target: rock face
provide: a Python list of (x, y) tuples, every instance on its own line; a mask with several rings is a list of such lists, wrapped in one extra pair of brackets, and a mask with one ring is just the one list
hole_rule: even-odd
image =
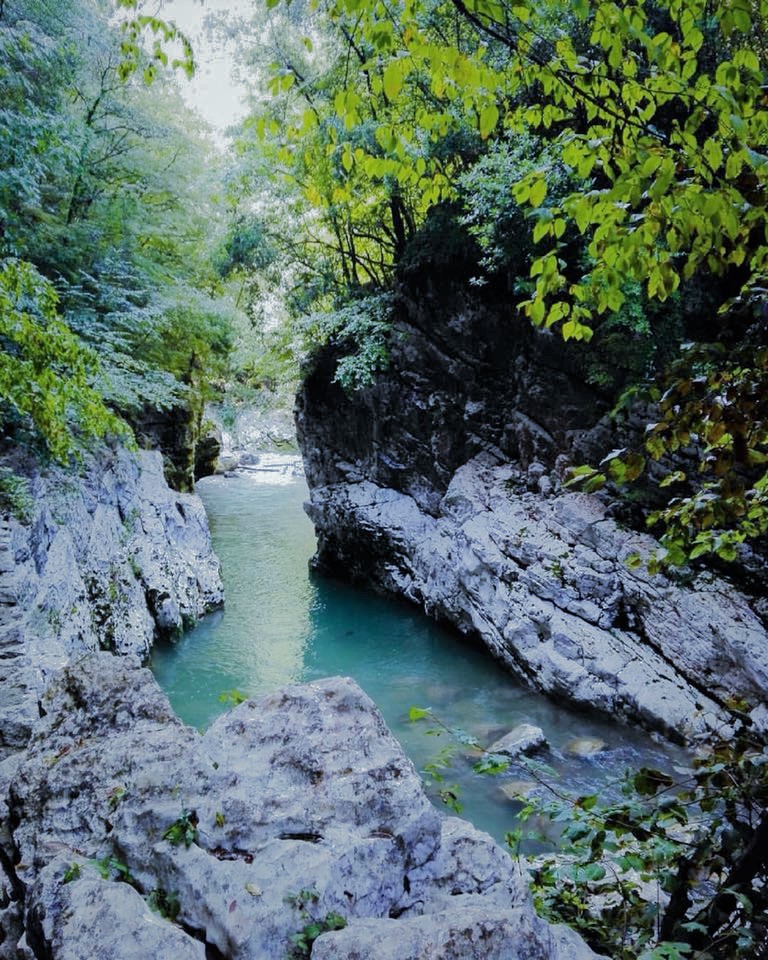
[(724, 700), (737, 694), (758, 705), (765, 701), (768, 684), (768, 636), (747, 599), (722, 580), (702, 574), (686, 584), (626, 567), (630, 553), (646, 554), (654, 547), (650, 537), (620, 528), (597, 497), (561, 491), (558, 473), (564, 456), (580, 459), (606, 446), (599, 403), (584, 385), (571, 354), (557, 350), (550, 336), (459, 305), (441, 316), (413, 306), (398, 319), (392, 341), (392, 366), (373, 388), (350, 398), (332, 383), (334, 352), (326, 349), (305, 382), (297, 407), (297, 424), (312, 499), (308, 509), (318, 535), (317, 566), (415, 601), (430, 614), (480, 638), (514, 673), (544, 691), (656, 729), (679, 741), (702, 734), (725, 721)]
[(409, 495), (421, 511), (437, 517), (442, 499), (456, 470), (481, 452), (494, 451), (503, 459), (527, 465), (536, 462), (551, 464), (561, 454), (584, 456), (601, 449), (603, 431), (589, 431), (607, 408), (584, 383), (578, 360), (584, 355), (555, 339), (554, 335), (475, 304), (449, 303), (432, 306), (426, 298), (420, 303), (403, 305), (391, 341), (391, 365), (372, 388), (348, 396), (333, 379), (339, 354), (330, 347), (318, 354), (299, 395), (296, 409), (297, 431), (310, 488), (366, 479), (378, 486)]
[(224, 600), (217, 560), (212, 551), (204, 509), (197, 496), (172, 492), (164, 480), (160, 453), (110, 451), (84, 463), (79, 476), (54, 469), (33, 479), (34, 513), (27, 523), (10, 516), (0, 518), (0, 757), (24, 745), (39, 714), (38, 704), (48, 679), (71, 660), (88, 651), (104, 649), (146, 657), (156, 635), (173, 635)]
[[(428, 801), (415, 772), (371, 702), (352, 680), (338, 678), (282, 690), (258, 702), (246, 702), (218, 720), (204, 736), (178, 722), (150, 674), (134, 660), (97, 652), (68, 667), (46, 695), (44, 716), (11, 776), (7, 799), (12, 835), (13, 878), (23, 893), (24, 934), (19, 943), (0, 945), (0, 956), (51, 960), (100, 955), (115, 960), (225, 957), (229, 960), (284, 960), (291, 948), (291, 938), (312, 921), (339, 915), (347, 927), (318, 937), (311, 956), (340, 960), (432, 957), (513, 960), (585, 960), (594, 956), (574, 933), (547, 924), (534, 916), (525, 885), (513, 861), (491, 839), (462, 821), (439, 814)], [(165, 916), (150, 911), (150, 904), (162, 905)]]
[(195, 392), (191, 392), (187, 400), (163, 410), (149, 405), (131, 418), (134, 431), (140, 445), (145, 448), (162, 451), (164, 474), (170, 486), (175, 490), (183, 492), (192, 492), (195, 478), (205, 475), (202, 462), (198, 472), (198, 447), (202, 438), (203, 403)]
[(202, 426), (201, 435), (195, 447), (194, 480), (198, 480), (204, 477), (214, 475), (218, 468), (218, 461), (222, 451), (222, 437), (220, 429), (211, 421), (206, 421)]
[(239, 467), (247, 467), (255, 458), (266, 452), (287, 454), (296, 453), (297, 449), (295, 426), (290, 408), (277, 402), (270, 404), (266, 399), (262, 407), (256, 404), (239, 408), (233, 415), (225, 416), (222, 408), (212, 405), (206, 407), (206, 415), (219, 432), (221, 447), (218, 456), (217, 472), (225, 472)]

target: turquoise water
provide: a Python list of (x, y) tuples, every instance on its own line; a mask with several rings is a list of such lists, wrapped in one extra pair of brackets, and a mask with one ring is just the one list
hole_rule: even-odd
[[(631, 765), (664, 764), (668, 752), (637, 731), (560, 705), (520, 685), (483, 650), (425, 617), (415, 607), (309, 573), (308, 562), (315, 549), (313, 529), (301, 506), (308, 495), (304, 481), (292, 475), (289, 459), (273, 456), (258, 470), (200, 481), (197, 489), (207, 508), (215, 547), (221, 560), (227, 598), (226, 608), (207, 617), (177, 642), (156, 647), (151, 667), (182, 720), (203, 730), (227, 706), (218, 697), (232, 688), (256, 697), (283, 684), (333, 675), (351, 675), (376, 702), (389, 726), (420, 770), (449, 740), (448, 735), (425, 735), (432, 724), (408, 722), (411, 706), (428, 707), (449, 725), (461, 727), (487, 745), (522, 721), (542, 727), (553, 750), (542, 756), (571, 788), (592, 793)], [(492, 780), (472, 773), (470, 759), (460, 750), (446, 776), (450, 784), (458, 783), (465, 816), (500, 839), (511, 828), (518, 805), (500, 790), (505, 781), (531, 779), (519, 771)], [(591, 760), (564, 757), (559, 749), (574, 736), (598, 737), (607, 748)]]

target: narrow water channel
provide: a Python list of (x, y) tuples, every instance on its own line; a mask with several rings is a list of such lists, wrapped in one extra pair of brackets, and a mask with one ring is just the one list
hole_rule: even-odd
[[(542, 727), (552, 749), (542, 756), (571, 788), (591, 793), (629, 767), (664, 764), (669, 752), (638, 731), (559, 705), (519, 684), (484, 651), (425, 617), (415, 607), (309, 573), (308, 562), (315, 549), (313, 529), (301, 506), (308, 496), (305, 481), (292, 470), (290, 458), (265, 454), (259, 467), (230, 477), (205, 478), (197, 487), (208, 513), (215, 548), (221, 560), (227, 599), (225, 610), (210, 615), (174, 644), (157, 645), (152, 662), (154, 673), (181, 719), (203, 730), (227, 706), (218, 697), (234, 689), (256, 697), (284, 684), (333, 675), (351, 675), (377, 704), (390, 728), (419, 770), (448, 742), (448, 736), (426, 736), (427, 722), (408, 722), (409, 707), (429, 707), (448, 724), (467, 730), (487, 745), (523, 721)], [(447, 777), (459, 786), (464, 816), (500, 840), (512, 826), (517, 805), (501, 788), (522, 777), (519, 771), (494, 780), (473, 774), (469, 760), (460, 751)], [(587, 760), (563, 755), (562, 749), (574, 736), (604, 740), (605, 749)]]

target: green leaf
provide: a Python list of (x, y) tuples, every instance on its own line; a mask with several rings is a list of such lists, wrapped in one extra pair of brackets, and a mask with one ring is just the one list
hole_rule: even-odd
[(591, 863), (581, 868), (581, 875), (588, 881), (595, 882), (603, 879), (606, 875), (606, 870), (601, 864), (595, 863)]
[(479, 774), (496, 775), (504, 772), (508, 770), (510, 765), (510, 758), (503, 755), (495, 754), (486, 754), (475, 763), (472, 768), (474, 772)]
[(633, 785), (635, 790), (642, 796), (653, 796), (660, 790), (665, 789), (671, 786), (673, 782), (672, 778), (667, 774), (654, 768), (642, 768), (633, 779)]
[(403, 86), (405, 77), (405, 65), (403, 60), (396, 59), (389, 62), (384, 70), (383, 81), (383, 86), (385, 94), (390, 101), (395, 100), (399, 94)]
[(479, 119), (479, 131), (482, 139), (486, 139), (494, 131), (499, 119), (499, 112), (498, 107), (494, 104), (489, 104), (482, 109)]
[(533, 207), (540, 207), (546, 196), (547, 192), (547, 184), (544, 178), (537, 178), (532, 184), (528, 198), (528, 202)]
[(675, 483), (684, 482), (686, 479), (686, 473), (680, 469), (669, 473), (659, 482), (659, 487), (663, 488), (671, 485)]
[(408, 717), (409, 721), (414, 722), (431, 716), (431, 708), (419, 708), (415, 706), (411, 706), (408, 712)]

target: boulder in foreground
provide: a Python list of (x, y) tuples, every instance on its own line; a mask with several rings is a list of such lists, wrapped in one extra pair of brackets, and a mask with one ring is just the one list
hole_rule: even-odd
[(461, 820), (443, 816), (429, 803), (415, 770), (385, 726), (373, 703), (352, 680), (339, 678), (286, 688), (257, 702), (247, 701), (222, 717), (202, 736), (176, 719), (149, 672), (132, 659), (97, 652), (66, 668), (45, 699), (45, 715), (12, 779), (8, 799), (17, 877), (27, 887), (23, 911), (25, 931), (16, 955), (55, 960), (102, 955), (117, 960), (150, 956), (157, 960), (223, 956), (233, 960), (285, 960), (298, 936), (316, 920), (324, 930), (311, 951), (317, 958), (405, 958), (583, 960), (594, 956), (576, 935), (535, 917), (525, 882), (512, 859), (487, 836)]

